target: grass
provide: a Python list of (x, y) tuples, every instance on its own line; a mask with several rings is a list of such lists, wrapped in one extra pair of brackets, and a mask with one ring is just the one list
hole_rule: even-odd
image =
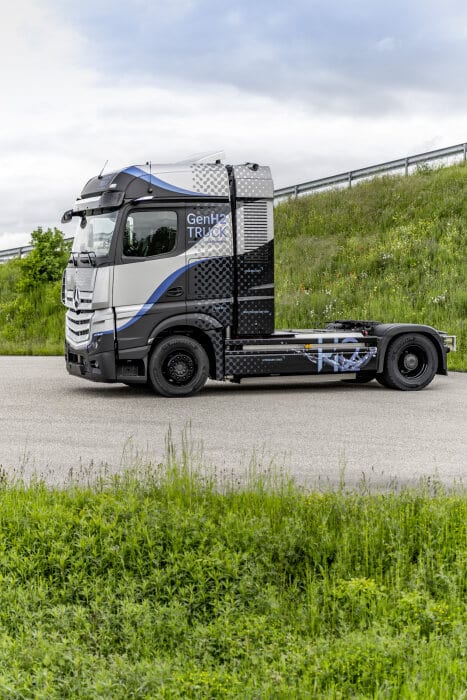
[(253, 470), (244, 485), (195, 469), (186, 449), (178, 456), (170, 443), (165, 462), (115, 477), (97, 479), (93, 485), (71, 484), (65, 489), (48, 488), (42, 483), (2, 482), (0, 490), (0, 698), (275, 698), (462, 698), (467, 690), (467, 579), (467, 502), (464, 490), (448, 491), (428, 480), (418, 488), (370, 494), (363, 483), (359, 491), (304, 492), (283, 476)]
[(279, 273), (276, 279), (276, 326), (299, 328), (319, 327), (336, 318), (374, 319), (389, 322), (425, 323), (457, 335), (459, 350), (448, 359), (451, 369), (467, 369), (467, 166), (459, 165), (435, 170), (423, 169), (408, 177), (384, 177), (361, 184), (351, 189), (329, 191), (281, 204), (276, 209), (276, 266)]
[(62, 355), (64, 348), (64, 336), (65, 310), (61, 303), (61, 282), (45, 282), (38, 284), (33, 291), (24, 291), (20, 289), (21, 268), (22, 260), (13, 260), (0, 266), (0, 354), (7, 355)]

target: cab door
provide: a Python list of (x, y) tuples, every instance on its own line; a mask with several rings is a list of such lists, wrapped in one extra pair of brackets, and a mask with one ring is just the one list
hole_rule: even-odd
[(161, 206), (159, 207), (130, 209), (125, 215), (121, 224), (120, 239), (117, 249), (113, 288), (113, 304), (116, 320), (116, 337), (119, 351), (145, 347), (152, 330), (164, 319), (186, 313), (186, 278), (185, 225), (181, 210), (177, 207)]

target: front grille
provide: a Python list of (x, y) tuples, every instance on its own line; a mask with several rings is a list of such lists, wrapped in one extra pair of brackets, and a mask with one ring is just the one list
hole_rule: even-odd
[(92, 313), (81, 312), (79, 313), (69, 309), (66, 316), (66, 335), (67, 341), (75, 345), (84, 343), (88, 341), (90, 336), (90, 328)]
[[(79, 290), (79, 311), (91, 310), (92, 306), (92, 301), (93, 291)], [(76, 309), (75, 305), (74, 290), (72, 289), (66, 289), (64, 295), (64, 305), (69, 309), (75, 311)]]

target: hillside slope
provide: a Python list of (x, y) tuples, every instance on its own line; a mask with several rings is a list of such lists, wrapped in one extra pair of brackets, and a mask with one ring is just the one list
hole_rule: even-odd
[(467, 166), (460, 165), (434, 170), (423, 169), (408, 177), (385, 177), (360, 184), (352, 189), (328, 191), (284, 203), (276, 207), (276, 320), (278, 328), (300, 328), (321, 327), (330, 320), (341, 318), (373, 319), (386, 321), (425, 323), (457, 335), (459, 351), (450, 357), (449, 368), (467, 369)]

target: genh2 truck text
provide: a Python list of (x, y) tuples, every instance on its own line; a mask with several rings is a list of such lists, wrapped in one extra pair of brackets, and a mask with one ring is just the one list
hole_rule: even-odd
[(230, 166), (217, 162), (135, 166), (95, 177), (86, 184), (74, 207), (62, 216), (63, 223), (79, 218), (69, 262), (64, 274), (62, 297), (66, 308), (66, 364), (69, 374), (100, 382), (121, 382), (129, 385), (147, 383), (159, 394), (172, 397), (193, 395), (200, 390), (208, 379), (238, 381), (247, 377), (339, 374), (344, 379), (365, 382), (375, 379), (388, 388), (414, 391), (426, 387), (437, 374), (446, 374), (447, 353), (455, 348), (455, 337), (425, 325), (338, 320), (319, 330), (274, 330), (273, 185), (270, 169), (253, 163)]

